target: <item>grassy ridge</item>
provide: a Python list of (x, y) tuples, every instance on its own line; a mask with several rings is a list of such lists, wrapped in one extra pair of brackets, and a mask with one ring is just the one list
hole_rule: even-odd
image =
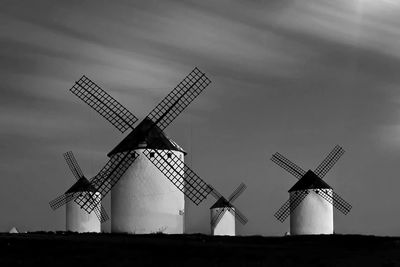
[(0, 234), (0, 266), (147, 266), (153, 265), (174, 266), (319, 266), (400, 266), (400, 237), (384, 237), (353, 235), (308, 236), (266, 237), (257, 236), (235, 237), (214, 237), (203, 235), (166, 235), (162, 234), (146, 235), (96, 234), (53, 233), (29, 233), (25, 234)]

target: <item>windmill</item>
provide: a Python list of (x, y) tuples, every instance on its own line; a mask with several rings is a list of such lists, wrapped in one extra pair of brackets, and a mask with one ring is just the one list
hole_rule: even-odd
[(337, 145), (328, 155), (314, 171), (308, 170), (307, 172), (283, 156), (279, 153), (275, 153), (271, 159), (272, 161), (287, 171), (299, 180), (289, 191), (290, 197), (274, 215), (279, 221), (284, 222), (290, 214), (290, 235), (313, 234), (332, 234), (334, 230), (333, 225), (333, 206), (346, 216), (353, 207), (337, 194), (323, 179), (327, 173), (344, 153), (343, 148)]
[(97, 204), (92, 212), (88, 212), (83, 209), (72, 200), (75, 200), (81, 196), (96, 200), (100, 199), (100, 195), (83, 174), (72, 152), (70, 151), (63, 154), (64, 157), (73, 175), (77, 181), (64, 193), (49, 203), (52, 209), (55, 210), (64, 205), (66, 205), (66, 231), (83, 232), (101, 232), (101, 223), (108, 220), (108, 216), (105, 210), (101, 206), (101, 201), (96, 201)]
[[(86, 76), (81, 77), (70, 90), (73, 93), (90, 106), (123, 133), (129, 129), (133, 130), (107, 155), (111, 158), (91, 182), (103, 198), (111, 190), (111, 204), (112, 208), (111, 231), (115, 232), (148, 233), (162, 231), (169, 233), (183, 233), (184, 194), (197, 205), (212, 191), (204, 181), (200, 185), (186, 186), (194, 181), (184, 180), (185, 167), (184, 162), (185, 151), (165, 135), (163, 130), (211, 83), (207, 76), (196, 67), (135, 127), (134, 126), (138, 119), (128, 110)], [(161, 156), (165, 157), (163, 162), (173, 162), (174, 166), (167, 177), (169, 181), (165, 179), (163, 173), (158, 170), (151, 159)], [(96, 206), (96, 201), (82, 195), (74, 201), (89, 212)], [(172, 180), (171, 175), (176, 177)]]
[(212, 205), (210, 209), (211, 217), (211, 235), (225, 235), (236, 236), (235, 217), (243, 223), (244, 222), (240, 220), (244, 217), (235, 215), (240, 212), (232, 203), (243, 193), (247, 186), (243, 183), (241, 183), (236, 190), (232, 192), (230, 196), (226, 198), (222, 196)]

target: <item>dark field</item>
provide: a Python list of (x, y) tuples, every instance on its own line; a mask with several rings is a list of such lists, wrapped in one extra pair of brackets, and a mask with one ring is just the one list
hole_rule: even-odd
[(369, 266), (400, 266), (400, 237), (383, 237), (351, 235), (312, 236), (263, 237), (259, 236), (237, 237), (214, 237), (202, 235), (166, 235), (162, 234), (146, 235), (90, 234), (57, 233), (30, 233), (26, 234), (0, 234), (0, 266), (146, 266), (152, 265), (173, 266), (356, 266), (360, 267)]

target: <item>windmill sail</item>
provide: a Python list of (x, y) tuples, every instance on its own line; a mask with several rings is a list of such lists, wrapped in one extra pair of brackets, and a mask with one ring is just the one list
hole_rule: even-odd
[(107, 93), (96, 84), (84, 75), (74, 84), (74, 86), (69, 90), (84, 102), (91, 107), (123, 133), (128, 129), (133, 127), (134, 123), (138, 120), (131, 112), (124, 107), (110, 95)]
[(151, 111), (147, 117), (153, 121), (162, 131), (187, 107), (211, 82), (206, 75), (197, 68), (194, 68), (184, 79)]
[[(155, 107), (145, 119), (153, 122), (152, 125), (156, 126), (163, 131), (195, 98), (212, 82), (197, 68), (195, 68), (162, 100), (160, 104)], [(85, 76), (84, 76), (69, 90), (77, 96), (103, 116), (123, 133), (129, 127), (133, 129), (133, 124), (137, 121), (136, 117), (97, 85)], [(114, 150), (109, 153), (111, 159), (91, 182), (100, 193), (104, 197), (118, 181), (133, 162), (134, 162), (138, 155), (132, 154), (132, 151), (120, 151), (117, 146)], [(192, 185), (187, 189), (189, 197), (196, 202), (200, 203), (209, 189), (202, 184), (195, 186), (194, 190)], [(94, 200), (88, 199), (78, 198), (74, 200), (85, 209), (88, 211), (92, 211), (96, 204)], [(192, 171), (185, 165), (185, 170), (188, 179), (198, 180), (195, 174), (190, 172)], [(127, 142), (131, 142), (131, 132), (120, 144)], [(151, 126), (140, 134), (146, 135), (154, 128)], [(196, 196), (191, 192), (201, 192), (201, 196)], [(122, 159), (118, 153), (124, 154)]]

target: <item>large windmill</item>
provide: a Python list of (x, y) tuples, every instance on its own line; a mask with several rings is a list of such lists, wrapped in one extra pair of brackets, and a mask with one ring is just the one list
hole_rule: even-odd
[[(66, 231), (85, 232), (101, 232), (101, 223), (107, 221), (109, 217), (103, 207), (101, 207), (100, 195), (84, 175), (75, 158), (72, 152), (70, 151), (63, 154), (64, 157), (73, 175), (77, 181), (64, 193), (49, 203), (52, 209), (55, 210), (64, 205), (66, 205)], [(83, 209), (73, 201), (82, 196), (92, 199), (97, 203), (94, 207), (93, 211), (88, 212)]]
[(279, 221), (283, 222), (290, 215), (290, 235), (313, 234), (331, 234), (334, 232), (333, 219), (333, 206), (346, 215), (353, 207), (337, 194), (323, 179), (327, 173), (344, 153), (343, 148), (337, 145), (328, 155), (314, 171), (308, 170), (307, 172), (283, 156), (279, 153), (275, 153), (271, 159), (272, 161), (286, 170), (299, 180), (289, 191), (290, 197), (274, 215)]
[[(199, 194), (192, 195), (190, 190), (184, 189), (177, 184), (190, 184), (190, 180), (184, 182), (184, 150), (166, 136), (163, 131), (211, 82), (202, 71), (196, 68), (186, 76), (135, 128), (134, 125), (138, 119), (130, 112), (107, 93), (85, 76), (81, 77), (70, 90), (73, 93), (90, 106), (122, 132), (128, 129), (133, 130), (107, 155), (111, 158), (92, 181), (92, 185), (100, 192), (103, 198), (112, 188), (111, 199), (112, 213), (111, 228), (112, 232), (123, 232), (146, 233), (161, 231), (169, 233), (182, 233), (184, 229), (184, 194), (198, 205), (211, 191), (204, 182), (205, 191)], [(162, 154), (166, 163), (178, 158), (170, 174), (179, 178), (170, 179), (171, 183), (165, 179), (161, 173), (144, 154), (150, 150), (148, 157), (155, 158)], [(83, 197), (75, 200), (79, 205), (90, 212), (96, 204), (92, 199)], [(197, 187), (194, 193), (199, 193)]]
[(236, 236), (236, 231), (235, 216), (242, 223), (246, 223), (241, 219), (245, 216), (236, 216), (236, 214), (240, 212), (232, 203), (243, 193), (247, 186), (242, 182), (231, 194), (228, 198), (221, 196), (210, 208), (210, 213), (211, 223), (210, 221), (211, 229), (211, 235), (223, 235)]

